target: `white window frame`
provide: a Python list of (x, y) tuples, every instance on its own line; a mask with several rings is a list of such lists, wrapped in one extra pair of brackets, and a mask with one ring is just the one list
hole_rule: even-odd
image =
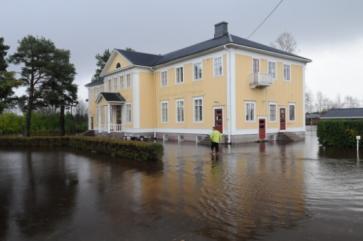
[(160, 81), (161, 81), (160, 83), (162, 87), (164, 87), (168, 85), (168, 71), (166, 70), (162, 71), (160, 73)]
[[(203, 77), (203, 66), (202, 61), (198, 62), (195, 62), (193, 65), (193, 80), (197, 81), (202, 79)], [(200, 67), (200, 77), (196, 78), (196, 70), (195, 72), (196, 65), (199, 65)]]
[[(185, 110), (184, 99), (178, 99), (175, 101), (176, 105), (176, 123), (183, 123), (185, 120)], [(179, 120), (179, 108), (178, 104), (181, 103), (182, 103), (182, 118), (183, 119)]]
[[(164, 123), (168, 123), (169, 118), (168, 114), (169, 112), (169, 108), (168, 101), (161, 101), (160, 104), (160, 119), (161, 123), (166, 124)], [(164, 120), (163, 109), (163, 104), (166, 104), (166, 120)]]
[[(183, 84), (184, 82), (184, 66), (179, 66), (175, 67), (175, 84)], [(179, 80), (178, 82), (178, 69), (182, 69), (181, 76), (182, 77), (180, 82)]]
[[(219, 77), (223, 76), (224, 71), (224, 67), (223, 65), (224, 61), (223, 56), (217, 56), (213, 58), (213, 76), (215, 77)], [(218, 59), (222, 60), (220, 62), (221, 70), (219, 74), (219, 70), (217, 74), (216, 61)]]
[[(291, 79), (291, 65), (289, 64), (283, 64), (283, 79), (286, 81), (290, 81)], [(285, 67), (288, 67), (289, 71), (289, 76), (286, 76), (285, 73)]]
[(120, 75), (119, 79), (120, 83), (120, 89), (124, 89), (125, 87), (124, 79), (124, 75)]
[[(199, 96), (197, 97), (193, 97), (193, 122), (196, 123), (202, 123), (204, 118), (204, 102), (203, 97)], [(196, 103), (194, 103), (198, 100), (201, 100), (201, 119), (199, 120), (196, 119)]]
[(126, 88), (131, 88), (132, 84), (132, 75), (133, 74), (129, 73), (127, 74), (126, 75)]
[[(268, 120), (271, 122), (277, 122), (277, 104), (275, 102), (271, 102), (269, 103), (268, 104)], [(275, 106), (275, 118), (273, 121), (271, 118), (271, 106)]]
[[(272, 78), (274, 81), (277, 77), (277, 73), (276, 71), (277, 69), (277, 65), (276, 61), (268, 61), (268, 73)], [(270, 64), (274, 64), (274, 74), (273, 76), (270, 72)]]
[[(245, 122), (251, 123), (256, 122), (256, 102), (254, 101), (245, 101), (244, 104), (244, 118)], [(253, 106), (253, 120), (248, 120), (247, 117), (247, 108), (248, 104), (252, 104)]]
[[(289, 103), (288, 106), (288, 119), (291, 123), (292, 122), (296, 121), (296, 104), (294, 103)], [(290, 114), (290, 113), (290, 106), (294, 106), (294, 119), (289, 118), (291, 117)]]
[(108, 86), (108, 91), (111, 92), (112, 84), (112, 79), (108, 79), (108, 84), (107, 88)]
[[(253, 74), (258, 73), (260, 73), (261, 65), (261, 60), (258, 58), (252, 58), (252, 72)], [(257, 70), (259, 71), (255, 72), (255, 60), (259, 61), (258, 62), (257, 68), (258, 68)]]
[(117, 77), (116, 77), (112, 80), (114, 81), (113, 85), (114, 83), (114, 91), (117, 91), (118, 89), (118, 84)]
[(132, 121), (132, 104), (130, 103), (126, 103), (125, 106), (125, 114), (126, 112), (125, 118), (127, 123), (131, 123)]

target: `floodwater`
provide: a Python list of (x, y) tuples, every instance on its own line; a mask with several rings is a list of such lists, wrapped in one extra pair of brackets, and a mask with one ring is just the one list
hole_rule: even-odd
[(131, 241), (150, 240), (160, 241), (219, 240), (330, 240), (363, 240), (363, 163), (358, 162), (354, 153), (328, 153), (319, 151), (315, 132), (308, 132), (305, 142), (282, 144), (273, 143), (240, 145), (224, 150), (218, 157), (212, 157), (207, 147), (190, 144), (165, 144), (164, 163), (148, 165), (125, 161), (111, 160), (107, 157), (61, 150), (0, 150), (0, 240), (67, 240), (78, 241), (127, 240)]

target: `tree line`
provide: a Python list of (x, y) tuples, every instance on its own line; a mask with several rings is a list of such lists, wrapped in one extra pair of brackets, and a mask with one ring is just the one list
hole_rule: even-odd
[(340, 95), (337, 95), (335, 99), (332, 99), (326, 96), (320, 91), (319, 91), (314, 95), (313, 91), (307, 90), (305, 92), (305, 110), (307, 113), (318, 112), (324, 112), (330, 109), (337, 108), (354, 108), (361, 107), (363, 103), (363, 100), (359, 100), (358, 98), (351, 96), (348, 95), (342, 98)]
[[(61, 135), (65, 135), (65, 109), (70, 106), (77, 104), (77, 86), (74, 82), (76, 71), (74, 65), (70, 61), (70, 51), (68, 50), (57, 48), (52, 41), (43, 37), (37, 37), (30, 35), (20, 40), (15, 53), (7, 57), (9, 46), (5, 45), (4, 38), (0, 38), (0, 115), (6, 109), (12, 108), (17, 104), (25, 115), (25, 135), (30, 136), (32, 117), (33, 112), (38, 109), (49, 107), (59, 110), (59, 127)], [(19, 97), (14, 95), (14, 89), (21, 86), (26, 88), (25, 94)], [(8, 70), (9, 63), (20, 67), (20, 72), (16, 73)]]

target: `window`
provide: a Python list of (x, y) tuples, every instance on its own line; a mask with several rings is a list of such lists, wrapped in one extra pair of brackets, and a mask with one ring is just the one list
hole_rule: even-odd
[(167, 86), (168, 81), (167, 78), (167, 71), (162, 71), (161, 74), (161, 85), (163, 86)]
[(222, 76), (223, 74), (223, 68), (222, 61), (222, 57), (217, 57), (215, 58), (214, 59), (214, 75), (215, 77)]
[(254, 57), (253, 62), (253, 73), (259, 73), (260, 70), (258, 69), (260, 68), (259, 63), (259, 59), (255, 59)]
[(184, 121), (184, 100), (180, 99), (178, 100), (176, 100), (176, 119), (177, 123), (185, 122)]
[(295, 119), (295, 104), (289, 104), (289, 119), (290, 121), (294, 121)]
[(118, 88), (118, 83), (117, 78), (114, 78), (113, 82), (114, 80), (114, 90), (115, 92)]
[(274, 80), (276, 77), (276, 62), (271, 62), (271, 60), (268, 64), (268, 73)]
[(201, 97), (198, 97), (194, 98), (194, 121), (197, 122), (202, 122), (203, 120), (203, 98)]
[(116, 64), (116, 69), (121, 68), (121, 64), (119, 63)]
[(202, 77), (202, 63), (195, 63), (194, 66), (194, 80), (200, 80)]
[(276, 104), (269, 104), (269, 120), (272, 121), (276, 121), (276, 111), (277, 107), (276, 109)]
[(124, 76), (120, 76), (120, 80), (119, 78), (120, 82), (120, 86), (119, 84), (121, 90), (122, 89), (124, 88)]
[(127, 104), (125, 105), (126, 107), (126, 122), (132, 122), (132, 111), (131, 104)]
[(167, 123), (168, 121), (168, 102), (166, 101), (162, 101), (161, 104), (161, 122), (163, 123)]
[(111, 91), (112, 81), (112, 79), (109, 79), (108, 82), (108, 91)]
[(255, 121), (255, 109), (256, 103), (254, 102), (246, 102), (245, 105), (245, 120), (248, 121)]
[(131, 86), (131, 74), (127, 74), (126, 77), (126, 84), (127, 86), (125, 87), (130, 88)]
[(284, 64), (284, 80), (290, 80), (290, 65)]
[(183, 83), (183, 67), (177, 67), (176, 70), (176, 82), (177, 84), (182, 83)]

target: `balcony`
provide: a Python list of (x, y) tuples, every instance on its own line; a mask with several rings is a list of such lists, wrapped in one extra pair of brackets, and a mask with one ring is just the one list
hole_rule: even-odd
[(250, 87), (253, 88), (263, 88), (271, 85), (272, 83), (272, 77), (270, 74), (254, 73), (249, 76), (250, 83)]

